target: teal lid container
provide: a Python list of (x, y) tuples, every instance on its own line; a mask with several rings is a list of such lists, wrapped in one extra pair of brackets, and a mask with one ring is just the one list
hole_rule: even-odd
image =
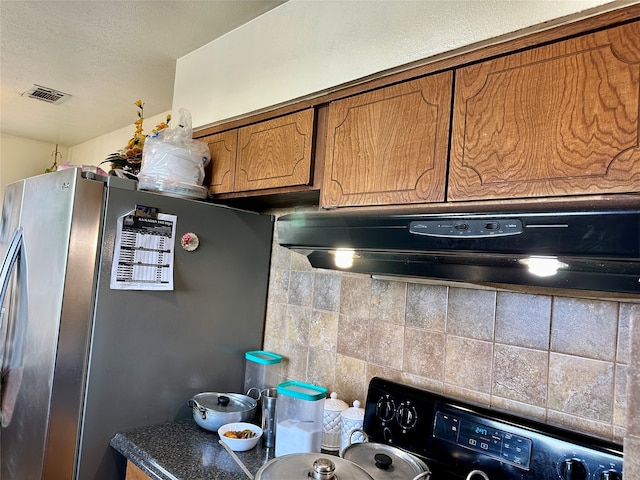
[(259, 364), (270, 365), (277, 364), (281, 363), (282, 359), (280, 355), (270, 352), (266, 351), (250, 351), (245, 353), (245, 359), (252, 362)]
[(327, 389), (316, 385), (295, 381), (288, 381), (277, 385), (278, 399), (276, 405), (276, 438), (275, 457), (296, 453), (320, 453), (323, 433), (324, 406)]
[(277, 388), (278, 395), (284, 395), (307, 401), (312, 401), (324, 400), (326, 397), (327, 389), (314, 385), (296, 381), (288, 381), (278, 385)]
[(255, 398), (259, 397), (261, 390), (272, 388), (276, 388), (279, 381), (282, 356), (268, 351), (250, 351), (245, 353), (245, 392)]

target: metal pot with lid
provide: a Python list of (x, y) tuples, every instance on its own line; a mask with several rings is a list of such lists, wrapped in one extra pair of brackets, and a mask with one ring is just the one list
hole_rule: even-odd
[(256, 474), (255, 480), (311, 480), (375, 480), (363, 469), (354, 463), (339, 457), (314, 453), (295, 453), (274, 458), (262, 466)]
[(396, 447), (379, 443), (371, 442), (367, 441), (360, 443), (354, 443), (347, 446), (342, 453), (342, 457), (358, 465), (370, 474), (374, 480), (417, 480), (422, 479), (429, 480), (431, 473), (427, 465), (417, 457)]
[(257, 408), (257, 400), (247, 395), (228, 393), (204, 392), (196, 395), (189, 400), (188, 404), (193, 410), (193, 417), (196, 423), (202, 428), (216, 432), (223, 425), (229, 423), (250, 421), (253, 417)]

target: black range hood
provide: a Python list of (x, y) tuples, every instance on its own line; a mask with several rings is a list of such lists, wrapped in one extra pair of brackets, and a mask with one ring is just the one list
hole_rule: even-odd
[(636, 294), (640, 294), (640, 208), (585, 211), (427, 214), (371, 214), (322, 212), (284, 215), (277, 222), (279, 244), (306, 255), (313, 267), (386, 276), (416, 277), (479, 284), (497, 284)]

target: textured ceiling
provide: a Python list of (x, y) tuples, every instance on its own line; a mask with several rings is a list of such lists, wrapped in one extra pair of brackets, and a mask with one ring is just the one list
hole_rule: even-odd
[[(264, 0), (145, 1), (95, 0), (71, 1), (18, 1), (0, 0), (0, 133), (66, 146), (75, 145), (131, 124), (137, 119), (135, 100), (142, 99), (145, 104), (145, 118), (172, 109), (175, 60), (285, 2)], [(36, 84), (72, 95), (59, 106), (32, 99), (23, 94)]]

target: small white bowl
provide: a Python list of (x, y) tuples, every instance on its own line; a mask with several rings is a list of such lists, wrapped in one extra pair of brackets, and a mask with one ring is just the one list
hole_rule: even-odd
[[(234, 423), (230, 423), (223, 425), (218, 429), (218, 433), (221, 440), (234, 451), (246, 451), (254, 448), (260, 439), (263, 433), (262, 429), (254, 424), (242, 422), (238, 422)], [(244, 430), (250, 430), (255, 434), (253, 437), (245, 439), (238, 439), (225, 436), (224, 433), (231, 431), (242, 431)]]

